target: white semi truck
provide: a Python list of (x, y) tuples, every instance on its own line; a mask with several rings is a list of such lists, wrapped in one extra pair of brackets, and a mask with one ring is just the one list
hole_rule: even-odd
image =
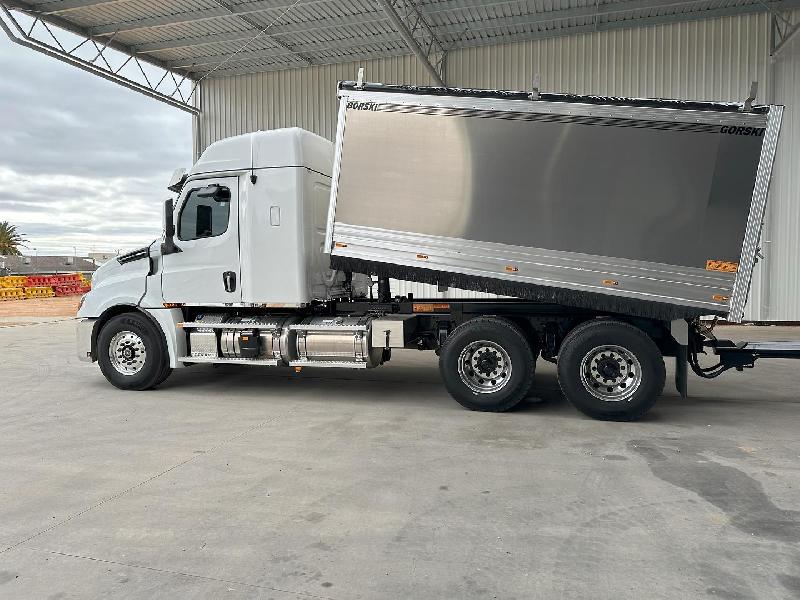
[[(562, 392), (580, 411), (599, 419), (632, 420), (651, 409), (665, 383), (664, 357), (675, 357), (677, 389), (685, 396), (688, 365), (701, 377), (715, 377), (727, 369), (751, 367), (758, 357), (795, 358), (800, 352), (798, 343), (736, 344), (714, 338), (704, 314), (740, 321), (749, 291), (783, 107), (492, 91), (409, 87), (344, 82), (339, 86), (340, 108), (336, 144), (297, 128), (240, 135), (211, 144), (189, 172), (178, 172), (168, 188), (179, 196), (166, 202), (164, 239), (108, 262), (97, 271), (79, 310), (78, 353), (81, 360), (98, 361), (107, 380), (121, 389), (144, 390), (160, 385), (174, 369), (207, 363), (271, 367), (364, 369), (386, 364), (394, 350), (435, 350), (446, 389), (468, 409), (503, 412), (517, 405), (529, 393), (538, 357), (556, 363)], [(497, 299), (391, 297), (390, 278), (498, 293)], [(702, 367), (697, 357), (708, 350), (719, 356), (716, 366)]]

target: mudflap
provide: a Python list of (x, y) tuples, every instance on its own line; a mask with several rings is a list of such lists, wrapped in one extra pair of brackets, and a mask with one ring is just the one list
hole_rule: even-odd
[(683, 345), (679, 345), (676, 351), (675, 360), (675, 385), (678, 392), (682, 398), (688, 398), (688, 347)]

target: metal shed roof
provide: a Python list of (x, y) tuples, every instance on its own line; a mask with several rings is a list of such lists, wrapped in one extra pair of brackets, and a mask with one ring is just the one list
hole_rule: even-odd
[(12, 275), (27, 275), (57, 273), (93, 272), (99, 267), (94, 260), (86, 258), (69, 256), (0, 256), (0, 262), (5, 264), (5, 269)]
[(443, 55), (454, 49), (589, 32), (766, 11), (778, 16), (780, 12), (800, 5), (798, 0), (2, 0), (0, 4), (47, 24), (56, 25), (86, 37), (100, 52), (107, 46), (157, 66), (190, 80), (352, 61), (414, 53), (443, 80)]

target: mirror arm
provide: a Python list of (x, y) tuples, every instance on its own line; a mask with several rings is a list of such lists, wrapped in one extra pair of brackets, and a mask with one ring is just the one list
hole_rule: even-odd
[(174, 208), (173, 201), (170, 199), (164, 202), (165, 220), (165, 240), (161, 247), (161, 252), (162, 256), (170, 254), (182, 252), (180, 248), (175, 245), (175, 241)]

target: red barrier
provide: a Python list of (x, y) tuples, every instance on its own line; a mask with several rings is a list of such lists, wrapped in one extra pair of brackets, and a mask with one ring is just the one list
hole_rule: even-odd
[(54, 285), (53, 287), (56, 296), (65, 296), (81, 294), (85, 293), (89, 290), (79, 283), (73, 282), (69, 282), (61, 285)]
[(27, 276), (23, 287), (38, 287), (49, 286), (49, 277), (45, 276), (37, 275)]
[(61, 286), (79, 286), (83, 283), (79, 274), (65, 274), (61, 275), (52, 275), (48, 276), (42, 275), (35, 275), (27, 276), (24, 287), (43, 287), (50, 286), (54, 287)]
[(62, 275), (53, 275), (49, 277), (51, 285), (59, 285), (80, 284), (80, 278), (78, 274), (64, 274)]

